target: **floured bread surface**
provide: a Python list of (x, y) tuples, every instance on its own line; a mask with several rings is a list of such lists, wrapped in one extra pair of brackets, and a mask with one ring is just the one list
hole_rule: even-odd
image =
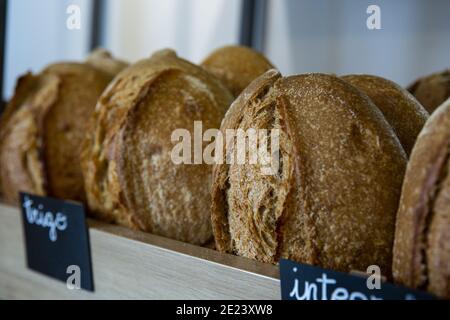
[(241, 46), (227, 46), (216, 50), (212, 53), (202, 62), (202, 66), (217, 77), (228, 87), (235, 97), (236, 97), (255, 79), (273, 67), (270, 61), (261, 54), (247, 47)]
[(409, 92), (393, 82), (380, 77), (369, 75), (349, 75), (342, 78), (368, 95), (372, 101), (382, 112), (384, 116), (394, 130), (406, 152), (409, 156), (413, 147), (417, 137), (429, 116), (428, 112), (424, 108)]
[(419, 289), (426, 289), (441, 297), (450, 298), (450, 248), (449, 244), (450, 234), (450, 181), (449, 174), (450, 130), (450, 99), (435, 111), (429, 119), (420, 134), (411, 155), (406, 174), (397, 218), (394, 248), (393, 269), (394, 280), (406, 286)]
[(406, 161), (406, 156), (394, 132), (376, 106), (358, 90), (337, 77), (319, 74), (312, 74), (283, 78), (276, 71), (269, 71), (251, 84), (232, 105), (222, 124), (221, 130), (242, 127), (280, 128), (280, 166), (277, 174), (270, 176), (263, 175), (257, 166), (230, 164), (219, 164), (214, 167), (212, 195), (213, 199), (212, 212), (213, 229), (218, 250), (233, 253), (262, 261), (276, 263), (281, 257), (342, 271), (365, 270), (369, 265), (376, 264), (380, 266), (383, 274), (390, 275), (395, 218)]
[(177, 57), (173, 51), (165, 50), (155, 53), (150, 59), (142, 60), (120, 73), (99, 100), (94, 117), (95, 121), (95, 133), (85, 140), (83, 155), (83, 166), (89, 206), (95, 216), (157, 234), (197, 244), (204, 244), (212, 237), (209, 212), (210, 200), (211, 167), (205, 164), (173, 164), (171, 157), (171, 153), (175, 143), (171, 141), (171, 134), (176, 129), (186, 129), (193, 135), (194, 121), (202, 121), (203, 131), (212, 128), (218, 128), (222, 118), (232, 101), (231, 93), (215, 78), (202, 69), (191, 64)]
[(450, 69), (437, 73), (435, 73), (419, 79), (408, 87), (408, 91), (410, 91), (425, 108), (431, 113), (444, 102), (450, 97)]

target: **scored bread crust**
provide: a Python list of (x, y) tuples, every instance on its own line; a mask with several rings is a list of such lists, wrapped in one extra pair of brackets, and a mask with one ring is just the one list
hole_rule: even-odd
[(413, 94), (416, 98), (427, 110), (430, 113), (434, 112), (434, 110), (447, 100), (450, 96), (450, 69), (435, 73), (421, 78), (417, 80), (406, 89)]
[(0, 139), (0, 181), (2, 188), (4, 200), (11, 203), (16, 204), (18, 200), (18, 192), (22, 191), (42, 195), (46, 194), (46, 180), (44, 168), (42, 161), (42, 127), (43, 119), (48, 108), (56, 101), (59, 84), (59, 79), (51, 75), (34, 76), (30, 72), (18, 79), (15, 93), (1, 118)]
[(207, 57), (200, 65), (220, 79), (233, 94), (236, 97), (255, 79), (267, 71), (274, 67), (270, 61), (260, 53), (245, 46), (226, 46), (216, 50)]
[(111, 79), (109, 75), (93, 67), (79, 63), (57, 63), (49, 66), (36, 76), (28, 74), (19, 79), (15, 94), (9, 104), (2, 119), (0, 155), (1, 169), (1, 184), (6, 201), (13, 203), (18, 202), (18, 192), (23, 191), (35, 194), (52, 196), (64, 199), (83, 200), (83, 181), (79, 164), (79, 151), (86, 124), (98, 97)]
[(381, 113), (366, 95), (344, 81), (331, 75), (311, 74), (282, 78), (278, 72), (271, 70), (253, 82), (236, 100), (227, 113), (221, 127), (223, 134), (229, 129), (257, 127), (267, 125), (280, 130), (280, 170), (275, 176), (262, 177), (258, 165), (240, 165), (218, 164), (214, 166), (212, 194), (213, 201), (211, 213), (216, 245), (219, 251), (233, 253), (266, 262), (276, 263), (281, 257), (342, 271), (364, 270), (371, 264), (379, 265), (384, 275), (390, 275), (395, 218), (404, 170), (406, 165), (406, 155), (395, 134)]
[(57, 102), (51, 105), (47, 110), (43, 124), (43, 157), (48, 184), (48, 194), (58, 198), (84, 201), (84, 188), (79, 156), (88, 121), (94, 109), (98, 98), (111, 80), (112, 76), (86, 64), (72, 63), (63, 63), (50, 65), (44, 72), (57, 76), (60, 80)]
[(395, 281), (412, 288), (426, 289), (439, 296), (450, 299), (450, 194), (449, 156), (450, 152), (450, 98), (431, 115), (420, 134), (411, 155), (406, 173), (397, 218), (393, 262), (393, 275)]
[(417, 137), (424, 125), (429, 115), (422, 105), (406, 90), (395, 83), (391, 81), (377, 76), (367, 75), (348, 75), (341, 78), (366, 93), (372, 101), (381, 111), (386, 119), (394, 130), (408, 155), (410, 154)]
[(172, 162), (170, 155), (174, 144), (171, 140), (171, 134), (176, 129), (186, 129), (192, 134), (194, 121), (202, 121), (204, 130), (219, 127), (221, 119), (232, 101), (232, 95), (217, 79), (201, 68), (179, 58), (170, 50), (163, 50), (154, 54), (151, 58), (140, 61), (120, 73), (100, 98), (93, 119), (93, 133), (86, 138), (83, 148), (82, 163), (89, 207), (93, 216), (145, 231), (196, 244), (202, 244), (208, 241), (212, 235), (209, 215), (211, 167), (205, 163), (196, 165), (183, 164), (177, 165)]

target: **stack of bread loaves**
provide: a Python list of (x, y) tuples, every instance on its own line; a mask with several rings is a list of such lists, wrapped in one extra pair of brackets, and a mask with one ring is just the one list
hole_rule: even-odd
[[(231, 46), (214, 51), (198, 66), (178, 57), (173, 50), (162, 50), (145, 59), (131, 65), (116, 60), (103, 50), (95, 51), (85, 63), (63, 63), (51, 65), (36, 76), (28, 74), (19, 79), (15, 94), (1, 118), (0, 137), (0, 185), (7, 200), (16, 202), (19, 191), (84, 201), (95, 218), (202, 246), (213, 239), (217, 250), (275, 264), (282, 258), (341, 271), (364, 270), (371, 265), (378, 265), (387, 277), (414, 288), (427, 289), (441, 297), (449, 297), (450, 261), (450, 184), (448, 176), (450, 137), (450, 101), (439, 108), (429, 120), (427, 112), (411, 93), (389, 80), (369, 75), (347, 75), (307, 74), (283, 77), (264, 56), (248, 48)], [(278, 130), (278, 149), (270, 151), (279, 155), (277, 170), (267, 175), (260, 163), (220, 162), (214, 165), (177, 163), (173, 160), (173, 134), (178, 128), (194, 137), (194, 121), (201, 121), (203, 130), (219, 128), (225, 137), (228, 129)], [(226, 159), (234, 158), (234, 149), (217, 144)], [(419, 83), (410, 88), (419, 98), (425, 84)], [(434, 103), (427, 110), (433, 111)]]
[(379, 265), (386, 275), (390, 275), (396, 211), (407, 160), (405, 149), (409, 151), (427, 116), (426, 111), (406, 91), (389, 81), (372, 76), (348, 76), (341, 79), (333, 75), (309, 74), (283, 78), (277, 71), (273, 70), (263, 75), (246, 88), (233, 104), (222, 122), (221, 130), (259, 128), (280, 129), (280, 168), (276, 175), (263, 175), (258, 165), (217, 164), (214, 169), (212, 194), (213, 198), (212, 221), (218, 250), (272, 263), (284, 258), (343, 271), (364, 270), (371, 264)]
[(59, 63), (51, 65), (35, 76), (29, 73), (21, 77), (18, 81), (14, 95), (1, 118), (0, 135), (0, 183), (4, 198), (10, 202), (16, 202), (19, 190), (41, 195), (49, 195), (65, 199), (84, 200), (82, 172), (79, 163), (80, 145), (84, 137), (85, 128), (99, 96), (118, 70), (125, 67), (125, 63), (115, 60), (105, 51), (96, 51), (83, 63)]
[[(194, 121), (202, 121), (203, 130), (218, 127), (233, 98), (230, 88), (236, 95), (255, 78), (271, 68), (271, 64), (263, 57), (250, 49), (239, 47), (228, 47), (216, 52), (204, 62), (205, 69), (179, 58), (171, 49), (157, 52), (150, 58), (137, 62), (119, 74), (100, 97), (82, 153), (82, 162), (88, 206), (95, 217), (145, 231), (196, 244), (203, 244), (212, 239), (212, 233), (209, 213), (211, 202), (210, 198), (211, 166), (206, 164), (191, 165), (185, 164), (175, 165), (171, 158), (172, 145), (171, 136), (175, 129), (186, 129), (193, 134)], [(240, 55), (245, 69), (235, 59)], [(245, 72), (245, 77), (238, 76)]]
[(118, 75), (99, 99), (93, 118), (92, 127), (83, 148), (82, 160), (88, 204), (94, 216), (121, 224), (153, 233), (196, 244), (203, 244), (212, 238), (209, 214), (210, 198), (209, 192), (210, 166), (205, 164), (195, 165), (175, 165), (171, 159), (171, 135), (174, 130), (183, 128), (193, 132), (194, 121), (202, 121), (204, 129), (219, 127), (222, 118), (233, 99), (227, 88), (216, 78), (200, 67), (181, 59), (172, 50), (162, 50), (126, 69)]

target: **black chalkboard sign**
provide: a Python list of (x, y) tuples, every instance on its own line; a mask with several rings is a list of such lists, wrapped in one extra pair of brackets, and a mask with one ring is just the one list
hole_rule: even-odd
[(47, 197), (41, 197), (20, 192), (23, 225), (27, 264), (29, 268), (62, 281), (66, 283), (68, 289), (84, 289), (94, 291), (91, 261), (89, 240), (84, 208), (81, 204), (69, 201), (64, 201)]
[(368, 282), (370, 278), (332, 271), (309, 265), (301, 264), (288, 260), (281, 259), (280, 264), (280, 269), (281, 291), (283, 300), (425, 300), (436, 299), (431, 295), (423, 292), (411, 290), (388, 283), (384, 282), (380, 282), (379, 289), (375, 288), (369, 289)]

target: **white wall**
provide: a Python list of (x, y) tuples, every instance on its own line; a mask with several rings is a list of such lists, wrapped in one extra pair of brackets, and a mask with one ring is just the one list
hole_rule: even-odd
[[(405, 85), (420, 76), (450, 67), (450, 0), (394, 0), (269, 0), (269, 9), (265, 48), (266, 54), (281, 71), (287, 74), (310, 72), (325, 72), (341, 74), (352, 73), (369, 73), (383, 76)], [(367, 8), (371, 4), (380, 5), (382, 29), (370, 31), (366, 28)]]
[[(62, 60), (79, 60), (84, 58), (89, 49), (92, 2), (88, 0), (8, 0), (5, 58), (4, 93), (6, 99), (10, 97), (13, 91), (17, 77), (29, 70), (38, 72), (49, 63)], [(66, 26), (67, 15), (66, 10), (71, 3), (79, 6), (81, 10), (81, 30), (69, 30)]]
[[(417, 77), (435, 71), (450, 67), (450, 0), (445, 0), (289, 0), (269, 0), (265, 45), (265, 53), (284, 74), (308, 72), (357, 73), (369, 73), (384, 76), (405, 85)], [(119, 57), (133, 62), (149, 55), (160, 48), (169, 47), (176, 49), (179, 55), (198, 63), (213, 49), (226, 44), (237, 43), (239, 38), (242, 0), (105, 0), (106, 6), (103, 45)], [(6, 97), (10, 97), (17, 77), (28, 70), (39, 71), (48, 63), (60, 60), (79, 60), (84, 58), (89, 48), (92, 0), (10, 0), (8, 9), (5, 75), (5, 87)], [(378, 4), (382, 11), (382, 30), (369, 31), (366, 27), (366, 9), (369, 4)], [(69, 4), (78, 4), (82, 10), (82, 30), (71, 30), (66, 29), (66, 9)]]
[(197, 62), (204, 58), (210, 51), (220, 46), (238, 42), (239, 36), (242, 0), (114, 0), (106, 0), (106, 14), (107, 20), (105, 26), (106, 33), (103, 39), (103, 46), (109, 49), (115, 54), (122, 58), (133, 61), (147, 57), (156, 50), (168, 47), (175, 49), (181, 57)]

